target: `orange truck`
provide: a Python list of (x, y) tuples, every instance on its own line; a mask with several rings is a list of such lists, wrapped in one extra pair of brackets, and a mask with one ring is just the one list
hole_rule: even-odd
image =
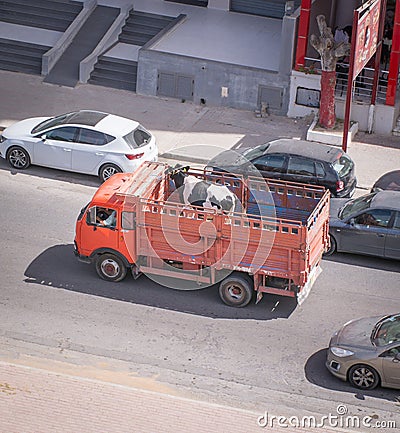
[(171, 180), (171, 166), (157, 162), (145, 162), (133, 173), (117, 173), (101, 185), (88, 205), (83, 208), (76, 222), (75, 255), (82, 261), (94, 264), (98, 275), (104, 280), (116, 282), (123, 280), (130, 270), (135, 279), (144, 274), (163, 285), (176, 289), (189, 290), (215, 285), (223, 302), (233, 307), (244, 307), (255, 297), (258, 303), (264, 293), (297, 298), (299, 304), (305, 299), (320, 271), (320, 262), (324, 251), (328, 248), (329, 192), (322, 187), (260, 178), (244, 178), (227, 174), (211, 174), (202, 170), (190, 169), (188, 174), (192, 179), (204, 181), (208, 184), (227, 186), (237, 197), (242, 207), (229, 213), (218, 208), (189, 205), (182, 202), (182, 195)]

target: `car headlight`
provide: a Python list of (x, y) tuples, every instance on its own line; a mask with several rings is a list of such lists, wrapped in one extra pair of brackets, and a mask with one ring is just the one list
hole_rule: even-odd
[(330, 348), (331, 352), (336, 356), (342, 358), (340, 357), (345, 357), (353, 355), (355, 353), (349, 350), (334, 346)]

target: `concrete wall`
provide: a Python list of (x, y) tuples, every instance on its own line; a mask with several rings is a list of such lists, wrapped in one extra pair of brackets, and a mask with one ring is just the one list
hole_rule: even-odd
[[(374, 119), (371, 132), (386, 135), (390, 135), (396, 123), (396, 121), (399, 115), (399, 107), (378, 104), (375, 107)], [(360, 131), (368, 131), (368, 121), (370, 105), (354, 102), (353, 101), (351, 109), (351, 120), (358, 122)], [(339, 100), (341, 101), (336, 101), (336, 114), (339, 119), (344, 119), (345, 101)]]
[(319, 111), (318, 107), (311, 107), (303, 105), (296, 104), (298, 88), (320, 91), (320, 80), (321, 76), (318, 74), (307, 74), (293, 70), (290, 80), (290, 84), (289, 109), (287, 113), (287, 117), (303, 117), (315, 112)]
[[(286, 115), (289, 93), (288, 81), (283, 81), (278, 73), (270, 71), (211, 61), (150, 50), (141, 49), (139, 53), (137, 87), (138, 94), (157, 96), (158, 72), (176, 73), (194, 77), (194, 89), (193, 102), (199, 104), (203, 98), (208, 106), (225, 106), (248, 110), (255, 110), (258, 106), (259, 85), (282, 89), (283, 96), (282, 107), (279, 111), (271, 109), (273, 113)], [(224, 98), (221, 94), (221, 87), (228, 87), (228, 96)]]

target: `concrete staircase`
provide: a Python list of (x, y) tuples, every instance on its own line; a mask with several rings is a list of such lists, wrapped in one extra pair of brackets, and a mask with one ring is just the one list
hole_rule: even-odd
[(129, 16), (124, 27), (119, 37), (119, 42), (129, 44), (141, 46), (145, 45), (148, 42), (170, 23), (175, 18), (167, 16), (148, 13), (137, 11), (132, 11)]
[[(122, 59), (110, 56), (106, 53), (99, 58), (88, 81), (91, 84), (132, 91), (136, 91), (137, 69), (137, 61)], [(143, 46), (159, 33), (175, 19), (174, 17), (153, 14), (136, 11), (132, 11), (127, 19), (119, 37), (120, 43), (138, 46)]]
[(133, 61), (104, 56), (100, 56), (98, 60), (88, 82), (91, 84), (125, 90), (136, 91), (137, 71), (137, 62)]
[(0, 39), (0, 69), (10, 71), (41, 75), (42, 58), (43, 54), (48, 51), (51, 47), (23, 42), (14, 40), (4, 39)]
[(0, 0), (0, 21), (26, 26), (33, 27), (62, 32), (66, 30), (82, 9), (82, 3), (76, 2), (69, 0)]

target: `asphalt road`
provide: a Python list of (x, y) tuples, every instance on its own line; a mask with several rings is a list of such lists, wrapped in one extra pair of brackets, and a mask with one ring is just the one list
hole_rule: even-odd
[(77, 261), (73, 254), (74, 223), (79, 211), (90, 199), (99, 184), (96, 178), (35, 167), (21, 173), (12, 172), (4, 161), (0, 161), (0, 193), (2, 218), (0, 264), (1, 285), (0, 294), (0, 359), (15, 360), (23, 355), (45, 359), (73, 353), (75, 362), (88, 362), (90, 356), (123, 363), (135, 377), (151, 380), (177, 394), (215, 401), (282, 415), (335, 413), (338, 404), (345, 404), (353, 414), (375, 416), (381, 420), (396, 420), (399, 427), (399, 391), (380, 389), (369, 392), (358, 392), (330, 375), (324, 368), (325, 351), (331, 335), (340, 325), (353, 318), (390, 313), (400, 311), (399, 284), (400, 267), (398, 262), (342, 254), (323, 261), (323, 271), (317, 280), (308, 299), (299, 308), (289, 299), (265, 295), (260, 304), (240, 309), (229, 308), (220, 301), (215, 287), (193, 292), (182, 292), (164, 288), (143, 276), (135, 282), (129, 277), (118, 285), (99, 280), (92, 267)]

